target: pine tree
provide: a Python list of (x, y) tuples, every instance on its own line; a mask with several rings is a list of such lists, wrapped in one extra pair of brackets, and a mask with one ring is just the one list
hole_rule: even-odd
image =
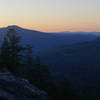
[(5, 68), (12, 72), (15, 71), (17, 71), (17, 68), (20, 66), (21, 54), (20, 52), (23, 50), (23, 46), (22, 48), (19, 44), (21, 38), (17, 35), (15, 30), (13, 29), (9, 29), (7, 32), (6, 37), (5, 35), (4, 41), (1, 47), (0, 57), (1, 63), (0, 67), (1, 65), (3, 69), (4, 68)]
[(26, 52), (27, 50), (26, 55), (27, 53), (26, 57), (27, 67), (33, 67), (34, 63), (33, 54), (32, 47), (30, 45), (26, 45)]
[(20, 70), (22, 73), (22, 75), (21, 75), (23, 78), (30, 79), (30, 73), (32, 72), (31, 69), (32, 71), (36, 64), (35, 63), (35, 61), (33, 55), (32, 47), (30, 45), (26, 45), (24, 48), (24, 54), (23, 65)]
[(7, 39), (6, 38), (5, 36), (4, 41), (0, 49), (0, 70), (1, 70), (5, 69), (8, 65), (9, 61), (9, 55), (10, 53)]

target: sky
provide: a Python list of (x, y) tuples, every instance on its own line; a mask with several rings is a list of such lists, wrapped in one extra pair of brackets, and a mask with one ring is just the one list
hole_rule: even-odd
[(100, 31), (100, 0), (0, 0), (0, 27), (5, 27), (9, 25), (16, 25), (31, 29), (47, 32), (61, 32), (72, 31), (76, 32), (76, 31), (96, 32)]

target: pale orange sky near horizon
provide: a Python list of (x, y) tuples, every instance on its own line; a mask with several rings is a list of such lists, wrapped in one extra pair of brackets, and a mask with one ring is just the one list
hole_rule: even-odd
[(9, 25), (16, 25), (27, 28), (41, 31), (48, 32), (54, 32), (71, 31), (77, 31), (96, 32), (100, 32), (100, 0), (41, 0), (43, 1), (39, 0), (0, 0), (0, 27), (5, 27)]

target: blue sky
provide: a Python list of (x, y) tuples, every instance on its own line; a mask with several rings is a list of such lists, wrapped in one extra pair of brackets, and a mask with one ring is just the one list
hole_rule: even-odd
[(0, 25), (1, 27), (9, 25), (17, 25), (33, 29), (36, 29), (42, 31), (100, 31), (100, 10), (100, 0), (0, 0)]

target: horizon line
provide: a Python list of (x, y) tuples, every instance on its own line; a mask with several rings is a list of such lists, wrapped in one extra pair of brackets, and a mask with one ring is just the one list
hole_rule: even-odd
[(6, 26), (2, 27), (4, 26), (0, 27), (1, 30), (1, 28), (14, 27), (18, 27), (23, 29), (36, 31), (47, 33), (77, 33), (75, 32), (80, 33), (78, 32), (83, 33), (90, 33), (91, 32), (92, 33), (97, 32), (95, 33), (99, 33), (100, 31), (43, 31), (35, 29), (22, 26), (18, 25), (8, 25)]

